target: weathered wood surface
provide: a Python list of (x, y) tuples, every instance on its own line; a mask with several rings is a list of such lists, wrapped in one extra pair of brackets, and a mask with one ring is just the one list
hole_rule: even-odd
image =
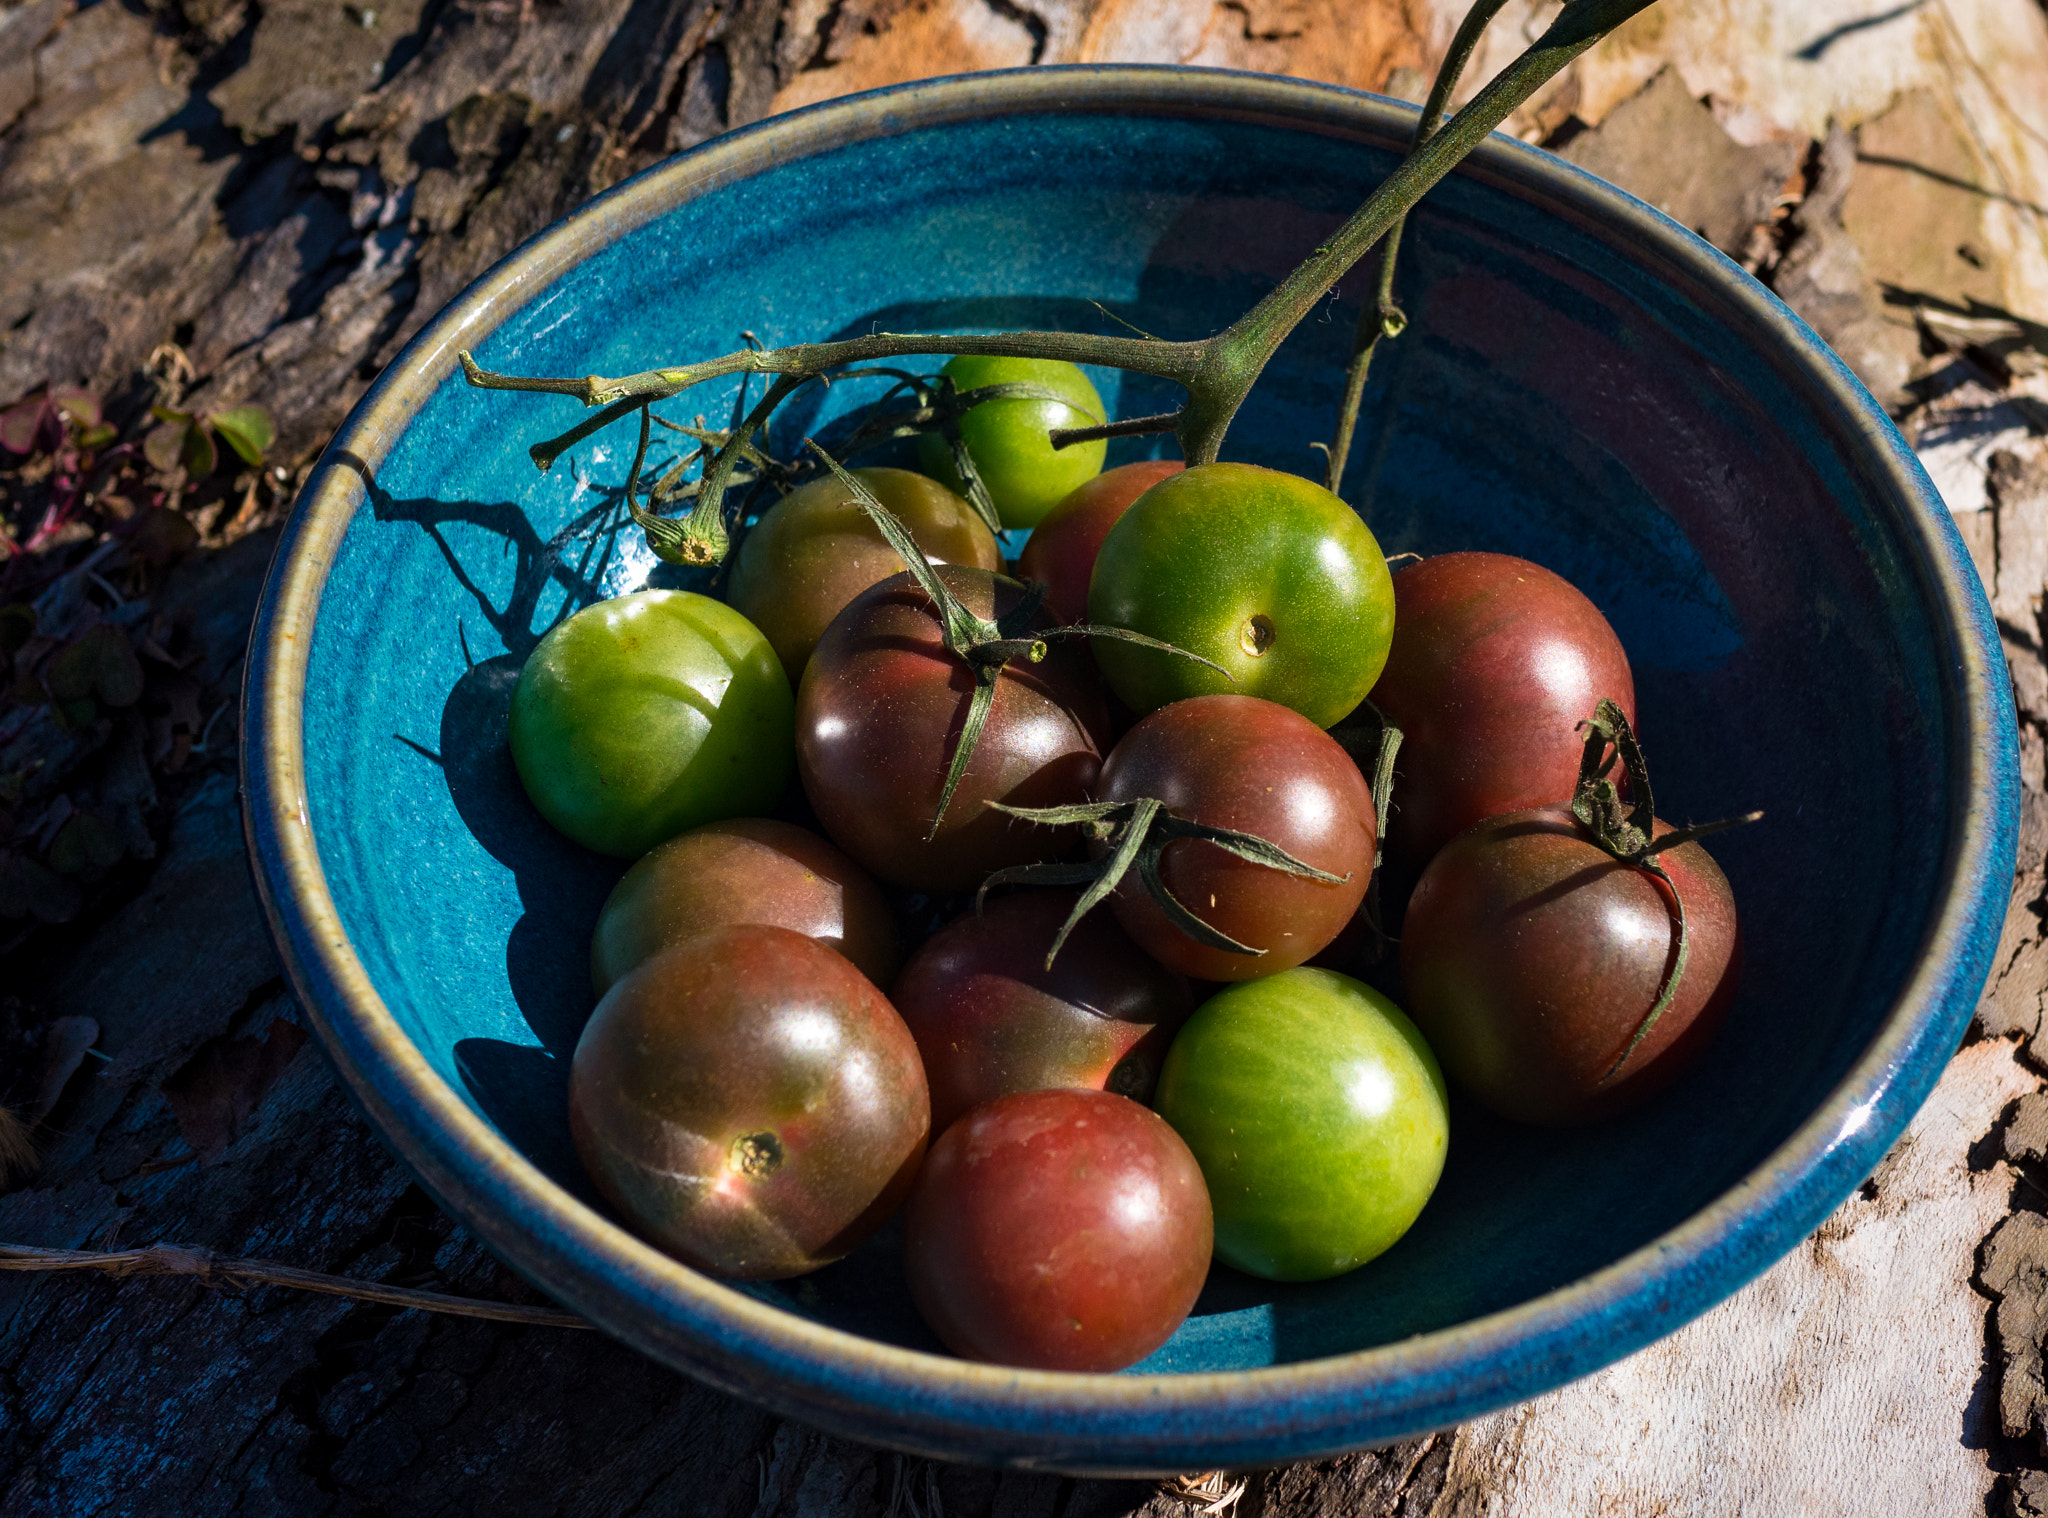
[[(2041, 594), (2048, 575), (2048, 20), (2035, 0), (1667, 1), (1534, 100), (1515, 128), (1660, 203), (1743, 259), (1828, 337), (1900, 416), (1950, 498), (1994, 597), (2020, 698), (2029, 805), (2013, 912), (1976, 1032), (1905, 1141), (1816, 1237), (1731, 1302), (1660, 1346), (1527, 1406), (1379, 1453), (1250, 1475), (1240, 1514), (1899, 1514), (2048, 1511), (2048, 1095), (2048, 955)], [(1255, 67), (1414, 95), (1456, 18), (1441, 0), (302, 0), (35, 0), (0, 11), (0, 405), (45, 383), (91, 383), (129, 424), (174, 342), (191, 363), (188, 406), (261, 400), (281, 423), (275, 458), (300, 471), (382, 363), (475, 272), (603, 185), (724, 128), (855, 88), (968, 67), (1120, 58)], [(0, 846), (44, 860), (69, 808), (109, 818), (127, 857), (71, 886), (81, 903), (68, 923), (0, 918), (0, 1101), (40, 1118), (41, 1171), (0, 1198), (0, 1240), (64, 1247), (174, 1240), (392, 1282), (528, 1301), (531, 1296), (430, 1205), (346, 1103), (283, 985), (248, 886), (233, 796), (233, 708), (247, 622), (289, 483), (261, 477), (181, 498), (199, 545), (166, 569), (132, 546), (58, 579), (41, 622), (64, 637), (115, 611), (92, 574), (149, 614), (115, 624), (154, 641), (143, 701), (79, 733), (17, 690), (0, 693), (0, 782)], [(679, 1379), (596, 1335), (463, 1321), (263, 1288), (235, 1298), (179, 1281), (0, 1277), (0, 1518), (81, 1514), (1047, 1514), (1187, 1513), (1190, 1505), (1151, 1486), (933, 1466), (827, 1439)], [(58, 567), (96, 552), (90, 533), (49, 545)], [(1504, 48), (1532, 23), (1519, 1), (1503, 19)]]

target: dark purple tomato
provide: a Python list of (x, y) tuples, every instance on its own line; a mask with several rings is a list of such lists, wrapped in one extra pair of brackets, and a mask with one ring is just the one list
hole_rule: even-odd
[(1282, 873), (1198, 839), (1170, 842), (1161, 856), (1160, 873), (1171, 894), (1197, 917), (1241, 944), (1266, 951), (1252, 957), (1198, 943), (1171, 922), (1132, 871), (1110, 899), (1116, 917), (1131, 937), (1162, 963), (1197, 979), (1235, 982), (1275, 973), (1305, 962), (1338, 935), (1363, 900), (1376, 850), (1376, 812), (1366, 781), (1338, 743), (1311, 721), (1286, 707), (1252, 697), (1213, 694), (1175, 702), (1148, 715), (1127, 733), (1104, 764), (1098, 794), (1106, 802), (1156, 798), (1176, 817), (1259, 836), (1315, 868), (1347, 879), (1336, 885)]
[(1673, 1002), (1613, 1077), (1608, 1077), (1653, 1005), (1678, 949), (1676, 920), (1667, 888), (1644, 870), (1619, 863), (1587, 839), (1564, 806), (1550, 806), (1489, 819), (1460, 835), (1435, 856), (1415, 889), (1403, 927), (1400, 962), (1407, 1009), (1452, 1079), (1497, 1113), (1533, 1124), (1564, 1125), (1589, 1121), (1635, 1105), (1665, 1085), (1699, 1052), (1723, 1018), (1736, 988), (1741, 955), (1735, 907), (1725, 875), (1697, 842), (1657, 854), (1685, 905), (1689, 959)]
[(917, 1040), (931, 1093), (933, 1130), (939, 1133), (969, 1108), (1015, 1092), (1062, 1087), (1089, 1087), (1148, 1102), (1168, 1045), (1194, 1004), (1186, 980), (1149, 959), (1106, 913), (1089, 914), (1070, 933), (1050, 971), (1043, 962), (1078, 893), (1035, 891), (989, 900), (980, 914), (969, 912), (939, 931), (912, 956), (892, 990), (892, 1000)]
[(1043, 1369), (1108, 1372), (1136, 1363), (1164, 1343), (1191, 1310), (1208, 1271), (1213, 1241), (1212, 1210), (1200, 1169), (1185, 1143), (1164, 1120), (1136, 1102), (1102, 1091), (1064, 1089), (1012, 1094), (975, 1109), (947, 1129), (933, 1146), (906, 1210), (905, 1268), (914, 1301), (928, 1325), (949, 1348), (971, 1360)]
[(1089, 581), (1098, 551), (1110, 529), (1134, 501), (1154, 484), (1186, 468), (1179, 459), (1136, 462), (1108, 470), (1069, 493), (1038, 522), (1016, 563), (1021, 577), (1047, 585), (1046, 604), (1058, 621), (1069, 624), (1086, 620)]
[[(804, 788), (826, 832), (854, 859), (883, 880), (931, 892), (966, 888), (1000, 867), (1057, 857), (1069, 847), (1069, 830), (1036, 827), (988, 808), (990, 800), (1026, 808), (1082, 802), (1099, 772), (1109, 719), (1085, 640), (1053, 642), (1041, 663), (1012, 660), (998, 675), (992, 709), (936, 836), (927, 841), (976, 678), (943, 644), (938, 614), (907, 572), (864, 591), (828, 628), (806, 670), (797, 698), (797, 757)], [(944, 565), (937, 572), (972, 614), (992, 621), (1018, 604), (1027, 591), (1021, 583), (977, 570)]]
[[(764, 632), (794, 686), (824, 628), (862, 589), (905, 570), (904, 562), (889, 546), (874, 523), (836, 476), (804, 483), (770, 508), (742, 539), (730, 573), (725, 599)], [(852, 472), (903, 525), (932, 562), (968, 565), (992, 571), (1002, 568), (1002, 551), (992, 531), (966, 500), (936, 481), (902, 468), (866, 468)]]
[(620, 976), (656, 953), (713, 928), (748, 923), (783, 927), (810, 937), (841, 953), (878, 986), (887, 986), (900, 961), (895, 927), (889, 908), (872, 880), (830, 842), (804, 829), (774, 819), (744, 818), (709, 824), (657, 846), (634, 864), (618, 882), (601, 912), (592, 941), (592, 988), (601, 997)]
[(1614, 700), (1633, 724), (1635, 711), (1632, 676), (1619, 640), (1597, 608), (1568, 581), (1530, 562), (1500, 554), (1468, 552), (1442, 555), (1406, 566), (1393, 577), (1396, 611), (1392, 651), (1370, 698), (1403, 732), (1386, 842), (1389, 860), (1412, 878), (1449, 839), (1483, 819), (1572, 796), (1583, 746), (1578, 726), (1604, 697)]
[(887, 1000), (848, 960), (810, 938), (775, 926), (722, 927), (649, 959), (618, 981), (600, 1002), (578, 1043), (570, 1073), (570, 1129), (581, 1160), (600, 1190), (638, 1231), (691, 1266), (725, 1276), (765, 1279), (800, 1275), (847, 1254), (887, 1218), (905, 1195), (924, 1152), (929, 1124), (928, 1096), (915, 1042)]

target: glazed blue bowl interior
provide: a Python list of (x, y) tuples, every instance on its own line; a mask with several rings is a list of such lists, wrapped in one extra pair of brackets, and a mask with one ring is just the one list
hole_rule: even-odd
[[(1995, 782), (2010, 784), (2010, 740), (1965, 777), (1972, 721), (1996, 735), (1995, 695), (1961, 704), (1959, 660), (1981, 658), (1984, 628), (1953, 533), (1874, 408), (1791, 317), (1688, 235), (1618, 195), (1499, 139), (1412, 217), (1398, 288), (1411, 325), (1375, 365), (1344, 490), (1391, 555), (1477, 548), (1525, 556), (1572, 580), (1607, 614), (1630, 655), (1661, 815), (1682, 823), (1762, 807), (1767, 820), (1712, 842), (1742, 909), (1745, 960), (1740, 1000), (1702, 1062), (1648, 1111), (1572, 1132), (1514, 1128), (1456, 1101), (1447, 1172), (1415, 1229), (1378, 1261), (1325, 1284), (1274, 1287), (1218, 1268), (1192, 1318), (1139, 1371), (1176, 1375), (1296, 1364), (1443, 1332), (1539, 1301), (1636, 1254), (1757, 1179), (1886, 1036), (1902, 1038), (1874, 1120), (1820, 1144), (1754, 1214), (1726, 1208), (1655, 1304), (1602, 1298), (1538, 1359), (1483, 1386), (1368, 1388), (1337, 1437), (1279, 1429), (1211, 1449), (1189, 1430), (1103, 1458), (1123, 1467), (1293, 1455), (1445, 1421), (1585, 1371), (1725, 1296), (1792, 1244), (1866, 1172), (1928, 1087), (1966, 1020), (2003, 901), (2003, 879), (1983, 883), (1946, 972), (1904, 1035), (1890, 1022), (1926, 956), (1973, 808), (1991, 877), (2012, 843)], [(505, 750), (504, 709), (520, 659), (566, 611), (650, 583), (687, 584), (619, 528), (632, 425), (597, 434), (539, 475), (525, 448), (583, 419), (573, 401), (474, 390), (443, 376), (376, 460), (357, 459), (346, 431), (328, 463), (363, 480), (318, 603), (303, 694), (307, 816), (337, 917), (378, 996), (430, 1070), (547, 1177), (596, 1208), (564, 1125), (566, 1066), (589, 1009), (586, 951), (595, 914), (621, 868), (554, 835), (525, 800)], [(743, 177), (706, 182), (541, 285), (500, 294), (475, 355), (486, 368), (538, 375), (620, 374), (733, 350), (749, 330), (767, 345), (887, 330), (1119, 329), (1095, 306), (1163, 338), (1220, 330), (1335, 226), (1396, 162), (1400, 108), (1291, 84), (1298, 110), (1207, 109), (1197, 76), (1174, 97), (1074, 97), (1012, 114), (957, 108), (825, 142)], [(1224, 457), (1317, 475), (1364, 282), (1358, 274), (1283, 347), (1231, 429)], [(736, 1288), (809, 1319), (892, 1345), (937, 1350), (910, 1307), (889, 1235), (808, 1279)], [(906, 1434), (794, 1391), (801, 1367), (724, 1378), (845, 1430), (951, 1452), (1016, 1457), (1000, 1433)], [(875, 392), (852, 382), (800, 398), (775, 426), (778, 451), (831, 427)], [(1177, 396), (1161, 381), (1093, 372), (1113, 416), (1169, 410)], [(736, 387), (723, 382), (666, 405), (669, 416), (726, 416)], [(1118, 442), (1111, 462), (1157, 453), (1158, 439)], [(1095, 1464), (1071, 1439), (1056, 1464)], [(1408, 1409), (1373, 1423), (1373, 1396)]]

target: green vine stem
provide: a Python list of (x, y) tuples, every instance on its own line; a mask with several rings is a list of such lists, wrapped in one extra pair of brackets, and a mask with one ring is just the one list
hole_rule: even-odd
[[(1677, 951), (1651, 1008), (1639, 1023), (1625, 1048), (1602, 1078), (1601, 1084), (1613, 1080), (1674, 1001), (1689, 959), (1689, 935), (1684, 904), (1674, 882), (1655, 856), (1685, 843), (1761, 819), (1760, 810), (1655, 836), (1654, 803), (1642, 750), (1623, 711), (1613, 700), (1602, 698), (1592, 718), (1579, 725), (1586, 734), (1571, 813), (1586, 837), (1619, 863), (1638, 868), (1660, 882), (1674, 919), (1678, 940)], [(1618, 760), (1629, 782), (1630, 802), (1625, 808), (1611, 775)]]
[[(1404, 212), (1387, 232), (1382, 253), (1375, 302), (1361, 311), (1341, 402), (1335, 439), (1327, 448), (1326, 488), (1337, 495), (1341, 486), (1373, 357), (1382, 338), (1399, 338), (1409, 320), (1393, 296), (1396, 266), (1406, 220)], [(1436, 132), (1448, 112), (1449, 101), (1486, 28), (1508, 0), (1477, 0), (1466, 14), (1437, 73), (1417, 123), (1413, 144), (1418, 148)]]
[(1200, 919), (1172, 894), (1159, 871), (1162, 854), (1171, 843), (1185, 838), (1206, 841), (1251, 862), (1292, 875), (1331, 884), (1342, 884), (1352, 877), (1319, 870), (1258, 835), (1216, 827), (1173, 816), (1159, 799), (1142, 798), (1124, 803), (1090, 803), (1054, 808), (1020, 808), (990, 801), (989, 806), (1013, 817), (1043, 825), (1081, 825), (1092, 840), (1113, 845), (1106, 857), (1086, 863), (1049, 863), (1008, 867), (989, 874), (976, 894), (977, 912), (992, 887), (1010, 884), (1065, 885), (1086, 884), (1084, 891), (1054, 939), (1044, 963), (1049, 970), (1073, 926), (1117, 888), (1135, 865), (1149, 894), (1174, 925), (1203, 946), (1253, 957), (1268, 952), (1243, 944)]
[(1030, 624), (1042, 604), (1045, 586), (1032, 584), (1022, 600), (1000, 618), (992, 622), (972, 614), (945, 583), (905, 526), (853, 475), (811, 438), (804, 441), (872, 520), (890, 546), (902, 560), (937, 612), (944, 647), (970, 668), (975, 680), (970, 704), (948, 765), (939, 804), (925, 841), (935, 838), (992, 709), (996, 683), (1004, 666), (1018, 657), (1033, 664), (1045, 659), (1047, 640), (1077, 637), (1112, 637), (1197, 661), (1235, 679), (1211, 660), (1130, 630), (1082, 623), (1030, 631)]
[(1376, 842), (1366, 896), (1359, 910), (1370, 938), (1359, 953), (1367, 966), (1379, 963), (1396, 940), (1385, 929), (1382, 901), (1386, 838), (1396, 776), (1396, 763), (1405, 735), (1369, 698), (1328, 731), (1364, 775), (1369, 770), (1369, 790), (1375, 806)]
[[(1019, 398), (1067, 402), (1057, 391), (1027, 382), (1010, 382), (959, 392), (943, 376), (936, 385), (907, 371), (874, 366), (830, 375), (782, 376), (757, 407), (721, 434), (652, 417), (664, 427), (696, 439), (710, 460), (699, 480), (684, 486), (674, 479), (700, 454), (687, 455), (666, 474), (654, 493), (661, 499), (691, 498), (695, 504), (688, 519), (668, 520), (640, 510), (633, 502), (633, 485), (644, 457), (651, 402), (641, 403), (642, 440), (626, 493), (629, 511), (657, 557), (679, 565), (714, 565), (725, 558), (731, 541), (725, 510), (726, 492), (738, 481), (737, 466), (744, 461), (756, 471), (748, 480), (772, 473), (788, 479), (795, 473), (754, 446), (753, 438), (763, 434), (774, 410), (797, 389), (813, 381), (829, 384), (864, 378), (890, 378), (893, 382), (871, 415), (840, 446), (845, 457), (896, 439), (937, 431), (947, 440), (967, 499), (993, 533), (1003, 531), (998, 512), (968, 453), (958, 425), (968, 412), (984, 401)], [(529, 452), (545, 472), (562, 450), (560, 437), (534, 446)], [(917, 399), (913, 407), (892, 412), (880, 411), (905, 389)]]
[[(838, 341), (743, 351), (623, 377), (524, 377), (487, 372), (465, 351), (458, 355), (469, 384), (484, 388), (566, 395), (602, 411), (546, 446), (552, 458), (581, 438), (640, 407), (721, 377), (759, 373), (809, 380), (841, 366), (914, 355), (986, 355), (1063, 360), (1142, 373), (1178, 384), (1187, 394), (1173, 427), (1189, 464), (1214, 462), (1237, 409), (1285, 338), (1423, 196), (1540, 87), (1616, 27), (1647, 8), (1655, 0), (1568, 0), (1545, 33), (1404, 160), (1344, 224), (1246, 314), (1224, 331), (1206, 339), (1185, 341), (1080, 333), (1018, 332), (999, 334), (876, 334)], [(701, 552), (710, 553), (719, 534), (712, 534)]]

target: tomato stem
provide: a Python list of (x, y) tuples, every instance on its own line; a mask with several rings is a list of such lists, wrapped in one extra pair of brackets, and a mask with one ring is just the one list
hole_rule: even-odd
[[(1569, 811), (1587, 837), (1617, 862), (1642, 870), (1660, 882), (1674, 919), (1676, 950), (1653, 1003), (1600, 1083), (1604, 1085), (1618, 1074), (1674, 1001), (1689, 959), (1689, 934), (1684, 904), (1675, 882), (1655, 856), (1679, 844), (1761, 819), (1760, 810), (1655, 836), (1654, 806), (1645, 759), (1627, 717), (1614, 700), (1602, 698), (1592, 717), (1579, 725), (1586, 732), (1577, 787)], [(1611, 774), (1618, 760), (1629, 784), (1630, 804), (1625, 812)]]
[(1050, 445), (1055, 452), (1085, 442), (1123, 437), (1174, 432), (1178, 423), (1179, 412), (1171, 412), (1085, 427), (1052, 429), (1048, 434)]
[[(1408, 318), (1394, 298), (1394, 279), (1406, 218), (1405, 212), (1388, 230), (1381, 258), (1375, 302), (1361, 310), (1333, 442), (1324, 449), (1327, 457), (1326, 488), (1334, 495), (1340, 490), (1373, 357), (1382, 338), (1395, 339), (1406, 329)], [(1413, 144), (1417, 148), (1436, 132), (1446, 116), (1452, 94), (1487, 26), (1508, 0), (1476, 0), (1463, 19), (1438, 70), (1416, 126)]]
[(932, 603), (939, 620), (943, 645), (972, 671), (975, 682), (959, 736), (950, 757), (939, 803), (925, 841), (935, 838), (992, 709), (996, 684), (1005, 665), (1018, 658), (1035, 664), (1045, 658), (1048, 640), (1083, 636), (1117, 638), (1188, 658), (1221, 670), (1213, 661), (1126, 629), (1083, 624), (1029, 631), (1042, 606), (1045, 586), (1032, 583), (1016, 606), (993, 622), (970, 613), (943, 580), (905, 526), (852, 474), (813, 439), (805, 438), (805, 445), (824, 463), (873, 522)]
[(1141, 798), (1124, 803), (1088, 803), (1048, 808), (1022, 808), (991, 801), (987, 805), (1010, 816), (1042, 825), (1082, 825), (1097, 842), (1114, 842), (1106, 857), (1084, 864), (1031, 864), (1000, 869), (986, 878), (975, 896), (977, 912), (991, 887), (1010, 884), (1087, 885), (1050, 947), (1044, 966), (1049, 970), (1069, 933), (1084, 915), (1117, 888), (1135, 865), (1146, 888), (1167, 918), (1185, 934), (1204, 946), (1252, 957), (1268, 952), (1239, 942), (1197, 917), (1171, 893), (1160, 874), (1160, 860), (1169, 844), (1184, 839), (1205, 841), (1258, 865), (1328, 884), (1345, 884), (1351, 875), (1335, 875), (1308, 864), (1271, 841), (1249, 833), (1206, 825), (1172, 815), (1158, 798)]
[(1296, 325), (1317, 309), (1323, 297), (1411, 208), (1538, 88), (1621, 23), (1647, 8), (1654, 0), (1568, 0), (1545, 33), (1487, 85), (1440, 130), (1418, 145), (1346, 222), (1236, 324), (1209, 340), (1178, 431), (1189, 464), (1212, 462), (1236, 410), (1274, 352)]

